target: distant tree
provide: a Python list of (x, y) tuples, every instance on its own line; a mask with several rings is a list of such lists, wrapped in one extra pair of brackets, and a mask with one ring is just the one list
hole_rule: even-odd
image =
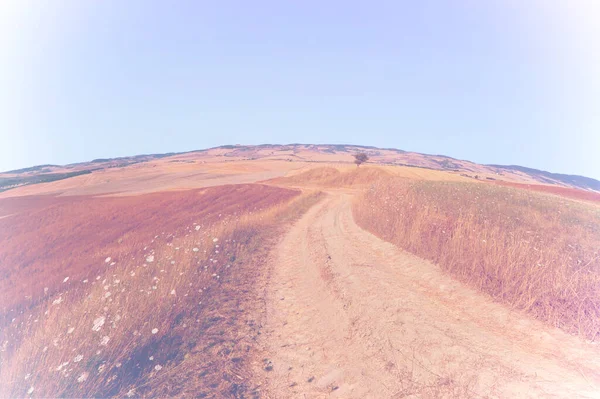
[(357, 167), (361, 165), (362, 163), (366, 163), (369, 159), (368, 155), (365, 153), (361, 153), (354, 154), (355, 161), (353, 162), (357, 164)]

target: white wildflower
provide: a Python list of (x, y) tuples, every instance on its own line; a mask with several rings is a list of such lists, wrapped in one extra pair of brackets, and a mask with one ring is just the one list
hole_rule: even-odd
[(32, 385), (27, 392), (27, 394), (31, 395), (34, 391), (34, 387)]
[(104, 324), (105, 322), (105, 318), (104, 316), (100, 316), (94, 320), (92, 330), (95, 331), (99, 331)]
[(146, 261), (149, 263), (153, 262), (154, 260), (154, 256), (152, 255), (150, 255), (146, 257)]
[(214, 243), (218, 242), (218, 238), (213, 238), (213, 242), (216, 242)]
[(111, 292), (106, 292), (104, 296), (104, 298), (107, 298), (111, 296)]
[(66, 283), (69, 279), (69, 277), (66, 277), (63, 281), (63, 283)]
[(157, 365), (153, 368), (157, 371), (159, 371), (163, 368), (162, 367), (161, 365)]
[(151, 361), (155, 360), (154, 359), (154, 356), (150, 356), (149, 359)]
[(199, 248), (195, 247), (193, 248), (193, 252), (198, 252), (199, 250)]
[(135, 389), (131, 389), (127, 392), (126, 396), (129, 397), (133, 397), (135, 394)]
[(67, 332), (67, 334), (71, 334), (74, 330), (75, 329), (74, 327), (70, 327)]
[(62, 303), (63, 299), (62, 300), (62, 296), (57, 299), (53, 301), (53, 305), (57, 305), (61, 303)]
[(105, 260), (105, 263), (109, 263), (111, 261), (111, 257), (107, 257)]
[(78, 378), (77, 381), (81, 383), (82, 382), (86, 381), (89, 375), (89, 373), (87, 372), (82, 373)]
[(67, 362), (65, 362), (59, 365), (56, 369), (56, 371), (61, 371), (63, 368), (69, 364), (68, 360)]
[(156, 328), (155, 328), (151, 330), (152, 334), (157, 334), (158, 333), (158, 329)]
[(176, 293), (175, 289), (173, 289), (170, 294), (172, 295), (176, 295)]
[(73, 359), (74, 363), (78, 363), (79, 362), (83, 359), (83, 355), (80, 354), (78, 355)]
[(195, 230), (198, 231), (200, 230), (200, 226), (198, 224), (196, 227), (195, 225)]
[(110, 341), (110, 337), (106, 336), (104, 336), (101, 340), (100, 344), (103, 346), (107, 346), (108, 342)]

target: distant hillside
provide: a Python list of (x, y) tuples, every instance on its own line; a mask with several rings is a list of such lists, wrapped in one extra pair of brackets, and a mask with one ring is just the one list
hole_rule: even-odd
[(295, 144), (228, 145), (212, 148), (179, 153), (152, 154), (113, 158), (106, 158), (61, 166), (55, 165), (43, 165), (20, 169), (0, 174), (0, 191), (20, 186), (63, 179), (98, 170), (127, 167), (135, 164), (154, 161), (163, 158), (172, 158), (172, 162), (178, 162), (252, 160), (275, 160), (293, 162), (353, 163), (353, 154), (364, 151), (369, 157), (369, 163), (433, 169), (456, 173), (469, 178), (489, 181), (496, 180), (527, 184), (542, 184), (576, 188), (600, 192), (600, 181), (582, 176), (553, 173), (520, 166), (490, 165), (483, 165), (442, 155), (435, 155), (404, 151), (399, 149), (345, 144)]
[(38, 165), (36, 166), (19, 169), (8, 171), (3, 173), (10, 174), (19, 174), (31, 172), (40, 172), (49, 171), (51, 167), (52, 168), (59, 167), (58, 165), (44, 164), (46, 165)]
[(92, 170), (82, 170), (78, 171), (65, 173), (42, 173), (33, 175), (14, 177), (0, 177), (0, 192), (13, 188), (28, 185), (40, 183), (46, 183), (54, 181), (61, 180), (76, 176), (92, 173)]
[(539, 179), (551, 183), (553, 181), (559, 181), (565, 184), (577, 187), (596, 191), (600, 191), (600, 181), (595, 179), (577, 175), (571, 175), (555, 173), (525, 167), (516, 165), (486, 165), (498, 169), (516, 171), (526, 173), (532, 176), (539, 176)]

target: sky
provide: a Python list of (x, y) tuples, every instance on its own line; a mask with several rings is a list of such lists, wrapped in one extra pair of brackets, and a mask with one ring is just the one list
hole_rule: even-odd
[(304, 1), (167, 1), (3, 0), (0, 4), (0, 171), (40, 164), (63, 164), (108, 157), (193, 150), (228, 144), (297, 143), (339, 143), (369, 145), (451, 156), (481, 163), (516, 164), (561, 173), (579, 174), (600, 179), (600, 2), (593, 0), (542, 0)]

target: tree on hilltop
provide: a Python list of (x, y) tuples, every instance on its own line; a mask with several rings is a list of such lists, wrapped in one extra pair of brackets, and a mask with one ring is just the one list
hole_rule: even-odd
[(360, 153), (354, 154), (354, 159), (355, 157), (354, 163), (356, 163), (358, 168), (361, 164), (362, 164), (367, 162), (369, 159), (368, 155), (366, 153), (362, 152)]

